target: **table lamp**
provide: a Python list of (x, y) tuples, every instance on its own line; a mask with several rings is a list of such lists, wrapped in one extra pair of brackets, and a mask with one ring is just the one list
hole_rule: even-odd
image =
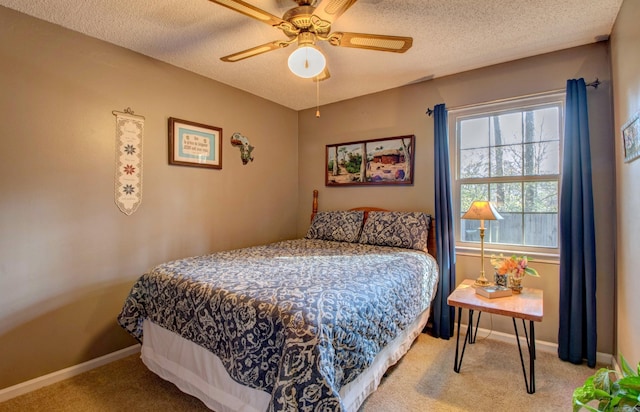
[(493, 220), (504, 219), (497, 211), (489, 201), (474, 201), (471, 205), (466, 213), (462, 217), (462, 219), (473, 220), (480, 220), (480, 231), (481, 253), (481, 270), (480, 275), (475, 282), (473, 286), (485, 286), (491, 283), (486, 279), (484, 269), (484, 235), (485, 231), (484, 222), (486, 220)]

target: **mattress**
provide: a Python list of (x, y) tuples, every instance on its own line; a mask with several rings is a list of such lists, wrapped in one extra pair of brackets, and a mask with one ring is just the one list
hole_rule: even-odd
[[(217, 412), (262, 412), (267, 411), (271, 395), (266, 392), (245, 386), (233, 380), (226, 371), (220, 359), (209, 351), (148, 320), (144, 321), (145, 337), (142, 347), (141, 358), (147, 368), (162, 378), (174, 384), (182, 391), (199, 399), (209, 408)], [(340, 394), (346, 412), (356, 412), (364, 402), (378, 387), (386, 371), (401, 359), (424, 328), (430, 315), (427, 309), (415, 321), (377, 355), (372, 364), (353, 381), (341, 388)]]

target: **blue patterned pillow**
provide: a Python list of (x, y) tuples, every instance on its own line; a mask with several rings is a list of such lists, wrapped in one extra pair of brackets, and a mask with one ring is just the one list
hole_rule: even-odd
[(428, 251), (427, 245), (428, 233), (430, 228), (431, 216), (421, 212), (369, 212), (368, 217), (364, 225), (360, 239), (360, 243), (384, 246), (389, 246), (420, 250), (426, 252)]
[(316, 213), (306, 236), (307, 239), (317, 239), (334, 241), (353, 242), (357, 242), (359, 238), (363, 223), (364, 217), (364, 212), (360, 211), (324, 211)]

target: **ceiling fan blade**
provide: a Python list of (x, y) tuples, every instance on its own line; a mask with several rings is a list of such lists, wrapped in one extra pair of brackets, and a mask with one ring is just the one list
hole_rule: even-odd
[(276, 16), (241, 0), (208, 0), (210, 1), (223, 6), (270, 25), (273, 26), (279, 26), (283, 24), (287, 24), (287, 22)]
[(321, 20), (329, 23), (329, 25), (332, 23), (351, 7), (358, 0), (321, 0), (312, 14)]
[(222, 57), (221, 56), (221, 60), (227, 62), (235, 62), (251, 57), (274, 50), (281, 48), (287, 47), (291, 42), (281, 41), (274, 41), (268, 43), (251, 48), (246, 50)]
[(327, 39), (331, 45), (335, 46), (367, 49), (380, 51), (384, 51), (402, 53), (406, 52), (412, 45), (413, 40), (411, 37), (395, 36), (368, 34), (341, 32), (333, 32)]

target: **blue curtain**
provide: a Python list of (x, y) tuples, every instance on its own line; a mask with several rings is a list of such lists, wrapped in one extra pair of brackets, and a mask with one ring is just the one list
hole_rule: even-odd
[(435, 221), (437, 256), (439, 267), (439, 283), (437, 292), (433, 302), (433, 328), (432, 332), (433, 336), (445, 339), (449, 339), (453, 334), (455, 315), (454, 308), (447, 305), (447, 298), (456, 286), (455, 265), (456, 261), (455, 254), (455, 235), (453, 223), (451, 184), (449, 160), (448, 118), (444, 103), (434, 107), (434, 128), (435, 198)]
[(584, 79), (567, 80), (565, 125), (562, 181), (560, 195), (560, 293), (558, 351), (560, 359), (578, 364), (586, 358), (588, 366), (594, 367), (596, 363), (596, 268), (594, 214), (592, 190), (592, 178), (586, 88)]

